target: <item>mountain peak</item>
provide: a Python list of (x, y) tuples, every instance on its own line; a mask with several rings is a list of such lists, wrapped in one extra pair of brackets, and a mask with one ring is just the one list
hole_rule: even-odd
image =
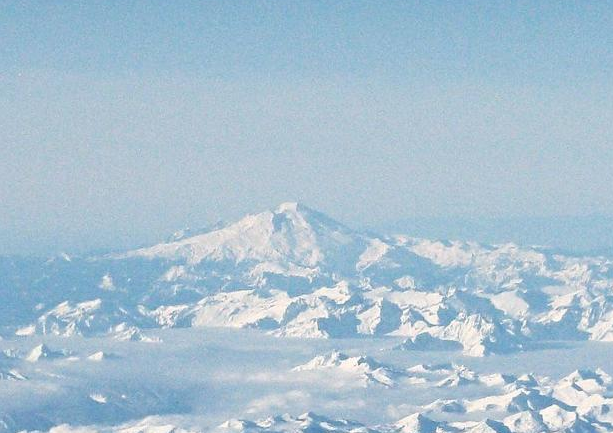
[(284, 202), (282, 203), (276, 208), (275, 213), (296, 212), (300, 211), (299, 210), (299, 209), (303, 209), (305, 206), (297, 202), (293, 202), (289, 201), (291, 202)]
[(326, 224), (337, 226), (341, 224), (324, 214), (300, 202), (288, 202), (284, 202), (278, 205), (275, 210), (269, 211), (276, 215), (284, 215), (290, 217), (298, 217), (306, 221), (312, 222), (317, 221)]
[(275, 263), (285, 266), (294, 265), (312, 267), (320, 266), (324, 261), (329, 265), (339, 266), (339, 262), (347, 262), (347, 257), (361, 253), (364, 246), (362, 237), (335, 220), (298, 202), (283, 202), (276, 209), (248, 215), (233, 223), (193, 236), (179, 236), (169, 242), (129, 252), (118, 257), (138, 256), (163, 258), (175, 260), (185, 260), (192, 265), (202, 261), (257, 262)]
[(319, 227), (328, 230), (346, 232), (351, 232), (354, 231), (329, 216), (302, 203), (289, 201), (279, 204), (276, 209), (269, 211), (274, 215), (280, 215), (295, 221), (299, 221), (303, 224), (306, 224), (315, 228)]

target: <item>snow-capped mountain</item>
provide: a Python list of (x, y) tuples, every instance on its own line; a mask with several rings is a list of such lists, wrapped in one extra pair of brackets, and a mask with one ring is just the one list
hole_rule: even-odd
[[(129, 257), (164, 258), (193, 265), (205, 262), (228, 262), (235, 266), (239, 266), (244, 263), (276, 264), (282, 267), (293, 268), (298, 276), (312, 275), (309, 271), (303, 274), (299, 270), (311, 270), (321, 268), (333, 271), (343, 270), (343, 265), (352, 265), (356, 255), (364, 250), (365, 240), (358, 234), (320, 213), (298, 203), (283, 203), (275, 210), (247, 216), (239, 221), (206, 233), (117, 255), (116, 258)], [(259, 267), (260, 272), (266, 272), (265, 267)], [(288, 268), (287, 272), (291, 275), (292, 271)]]
[(392, 387), (397, 379), (406, 376), (406, 373), (380, 363), (372, 358), (364, 356), (351, 357), (335, 350), (334, 352), (324, 355), (317, 356), (307, 363), (293, 368), (292, 371), (299, 372), (322, 372), (334, 375), (340, 374), (350, 376), (357, 382), (364, 386), (368, 386), (372, 384), (388, 387)]
[(425, 240), (401, 236), (384, 237), (355, 231), (301, 204), (285, 203), (278, 207), (198, 234), (177, 236), (162, 244), (125, 252), (93, 257), (60, 257), (47, 261), (2, 259), (2, 296), (6, 301), (0, 311), (1, 326), (7, 334), (97, 335), (111, 333), (122, 339), (147, 340), (143, 333), (147, 328), (204, 326), (262, 329), (281, 337), (333, 338), (363, 335), (407, 337), (404, 350), (460, 349), (469, 357), (520, 350), (541, 340), (570, 339), (613, 340), (613, 261), (603, 257), (571, 257), (543, 248)]

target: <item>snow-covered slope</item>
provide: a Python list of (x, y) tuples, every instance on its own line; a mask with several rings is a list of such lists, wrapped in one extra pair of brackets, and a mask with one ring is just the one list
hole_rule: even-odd
[[(246, 262), (293, 267), (293, 271), (288, 271), (299, 276), (308, 276), (313, 269), (328, 267), (332, 269), (354, 263), (355, 258), (351, 255), (360, 254), (364, 248), (366, 240), (337, 222), (305, 206), (295, 203), (283, 203), (275, 210), (247, 216), (239, 221), (214, 231), (168, 243), (132, 251), (116, 257), (132, 257), (165, 258), (194, 265), (203, 262), (229, 262), (236, 265)], [(259, 268), (265, 273), (266, 265)]]

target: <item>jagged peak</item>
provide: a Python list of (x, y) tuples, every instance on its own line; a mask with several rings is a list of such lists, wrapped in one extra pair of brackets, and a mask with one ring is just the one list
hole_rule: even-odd
[(405, 417), (395, 423), (396, 428), (402, 433), (435, 433), (438, 423), (429, 418), (421, 413), (415, 413)]

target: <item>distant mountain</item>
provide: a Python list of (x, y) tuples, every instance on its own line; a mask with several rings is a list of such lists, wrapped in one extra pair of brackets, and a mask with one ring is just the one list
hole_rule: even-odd
[(204, 262), (228, 262), (238, 265), (245, 262), (274, 263), (305, 268), (342, 266), (352, 260), (347, 254), (359, 254), (365, 241), (361, 236), (328, 217), (305, 206), (295, 203), (283, 203), (275, 210), (247, 216), (239, 221), (205, 233), (171, 242), (137, 250), (115, 256), (115, 258), (141, 257), (152, 258), (163, 258), (178, 261), (184, 261), (192, 265)]
[(389, 335), (406, 337), (405, 351), (460, 347), (466, 355), (477, 356), (527, 349), (537, 341), (572, 339), (613, 340), (613, 261), (605, 257), (579, 257), (562, 255), (545, 248), (521, 247), (514, 244), (488, 245), (473, 242), (433, 241), (402, 236), (380, 236), (353, 230), (302, 204), (284, 203), (273, 210), (247, 216), (236, 222), (192, 233), (183, 232), (165, 242), (145, 248), (92, 257), (58, 257), (48, 260), (0, 258), (0, 325), (5, 333), (72, 335), (112, 334), (121, 339), (149, 340), (141, 331), (157, 327), (215, 326), (263, 329), (277, 336), (320, 338), (351, 337), (359, 335)]
[(560, 215), (556, 216), (530, 217), (459, 217), (455, 216), (443, 217), (422, 217), (377, 224), (374, 229), (383, 233), (402, 233), (425, 238), (448, 239), (468, 239), (487, 244), (512, 242), (523, 245), (544, 245), (570, 254), (593, 255), (607, 254), (613, 256), (613, 215), (589, 215), (567, 216)]

